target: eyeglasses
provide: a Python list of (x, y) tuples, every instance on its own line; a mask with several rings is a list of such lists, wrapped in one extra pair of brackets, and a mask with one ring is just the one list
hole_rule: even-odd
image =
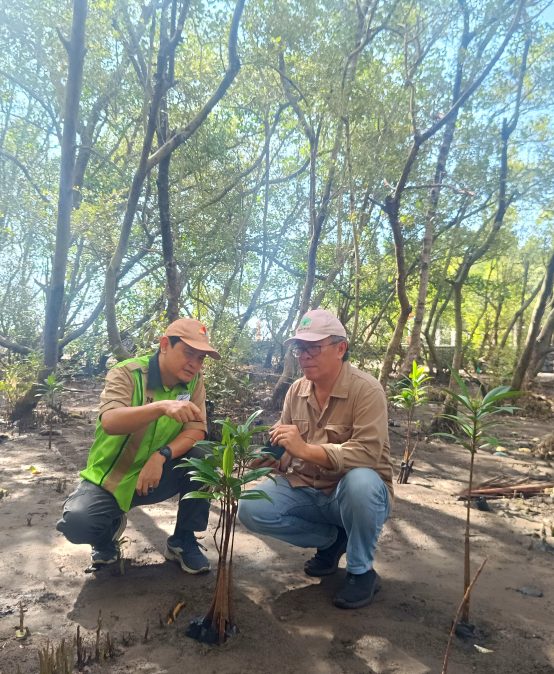
[(333, 346), (346, 340), (340, 339), (324, 344), (296, 344), (292, 346), (291, 351), (294, 357), (298, 358), (302, 355), (306, 353), (309, 357), (314, 358), (321, 354), (322, 349), (328, 346)]

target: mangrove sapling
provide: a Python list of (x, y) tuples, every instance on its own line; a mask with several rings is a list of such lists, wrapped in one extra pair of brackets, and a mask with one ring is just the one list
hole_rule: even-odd
[(470, 452), (470, 460), (466, 509), (466, 520), (464, 540), (464, 598), (461, 615), (461, 623), (467, 627), (469, 623), (469, 611), (470, 593), (466, 591), (470, 586), (470, 528), (471, 494), (473, 478), (475, 456), (478, 450), (490, 446), (495, 446), (499, 444), (497, 439), (488, 435), (490, 427), (495, 423), (494, 416), (500, 413), (512, 413), (516, 408), (512, 405), (505, 405), (501, 403), (506, 399), (516, 397), (520, 393), (512, 390), (507, 386), (499, 386), (488, 392), (484, 397), (478, 396), (472, 398), (466, 385), (459, 374), (452, 372), (458, 387), (458, 392), (446, 390), (447, 395), (451, 396), (457, 404), (458, 410), (456, 414), (447, 414), (441, 415), (453, 424), (454, 432), (450, 433), (436, 433), (435, 435), (448, 438), (461, 445)]
[(64, 385), (63, 381), (58, 379), (54, 373), (50, 373), (42, 383), (37, 384), (37, 392), (36, 397), (44, 399), (48, 412), (48, 419), (49, 441), (48, 448), (51, 449), (53, 425), (54, 416), (56, 411), (59, 411), (60, 407), (57, 401), (58, 395), (63, 389)]
[(406, 411), (407, 419), (407, 429), (403, 457), (397, 483), (406, 484), (412, 471), (414, 462), (412, 458), (415, 452), (418, 442), (418, 436), (413, 432), (418, 430), (419, 422), (414, 419), (415, 409), (428, 401), (428, 383), (432, 379), (425, 372), (424, 366), (418, 365), (417, 360), (413, 360), (411, 372), (400, 380), (400, 391), (391, 397), (393, 405)]
[(185, 459), (180, 467), (188, 469), (192, 480), (204, 484), (199, 490), (187, 493), (183, 498), (196, 498), (213, 499), (220, 502), (220, 515), (214, 538), (218, 556), (217, 576), (213, 599), (210, 608), (204, 617), (191, 622), (186, 634), (202, 642), (222, 644), (226, 638), (237, 631), (233, 613), (232, 584), (232, 569), (234, 538), (239, 499), (270, 499), (264, 492), (256, 489), (244, 491), (245, 485), (266, 475), (272, 470), (267, 467), (251, 468), (252, 461), (260, 456), (258, 447), (251, 444), (254, 433), (266, 431), (268, 427), (254, 426), (254, 422), (263, 411), (259, 410), (251, 415), (244, 424), (234, 424), (228, 419), (224, 421), (215, 421), (222, 426), (222, 438), (220, 442), (203, 441), (195, 445), (211, 451), (204, 459), (196, 458)]

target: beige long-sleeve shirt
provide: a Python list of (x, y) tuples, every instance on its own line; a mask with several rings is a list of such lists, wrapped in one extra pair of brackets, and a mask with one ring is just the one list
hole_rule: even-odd
[(295, 382), (288, 391), (281, 416), (281, 424), (293, 424), (297, 426), (303, 439), (308, 443), (322, 446), (332, 464), (333, 469), (327, 469), (312, 463), (298, 459), (293, 460), (286, 476), (292, 486), (308, 486), (329, 491), (333, 489), (347, 471), (357, 467), (369, 467), (376, 471), (384, 481), (392, 497), (393, 493), (386, 397), (382, 387), (374, 377), (355, 368), (349, 362), (344, 362), (325, 408), (321, 410), (316, 399), (312, 382), (303, 377)]

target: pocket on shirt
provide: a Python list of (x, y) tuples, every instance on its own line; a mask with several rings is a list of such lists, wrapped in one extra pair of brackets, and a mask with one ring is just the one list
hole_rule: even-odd
[(341, 444), (351, 438), (352, 434), (352, 426), (348, 425), (340, 424), (328, 424), (324, 427), (328, 437), (328, 442), (336, 444)]
[(305, 441), (308, 434), (309, 428), (309, 421), (306, 419), (292, 419), (292, 424), (297, 426), (299, 430), (300, 434)]

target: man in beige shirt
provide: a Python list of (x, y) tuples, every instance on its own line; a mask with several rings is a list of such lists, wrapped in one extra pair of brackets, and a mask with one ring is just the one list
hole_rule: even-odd
[(345, 327), (327, 310), (317, 309), (306, 313), (300, 322), (294, 337), (287, 340), (305, 375), (293, 384), (287, 394), (280, 420), (270, 431), (271, 444), (286, 450), (276, 465), (276, 481), (268, 480), (258, 487), (270, 495), (271, 501), (241, 500), (238, 519), (251, 531), (283, 540), (297, 546), (317, 548), (316, 554), (304, 564), (306, 575), (319, 577), (336, 573), (340, 558), (347, 552), (346, 581), (333, 600), (338, 608), (359, 608), (369, 604), (380, 587), (380, 580), (373, 567), (376, 544), (383, 525), (388, 516), (393, 494), (385, 392), (375, 378), (351, 366), (348, 360), (348, 345)]

